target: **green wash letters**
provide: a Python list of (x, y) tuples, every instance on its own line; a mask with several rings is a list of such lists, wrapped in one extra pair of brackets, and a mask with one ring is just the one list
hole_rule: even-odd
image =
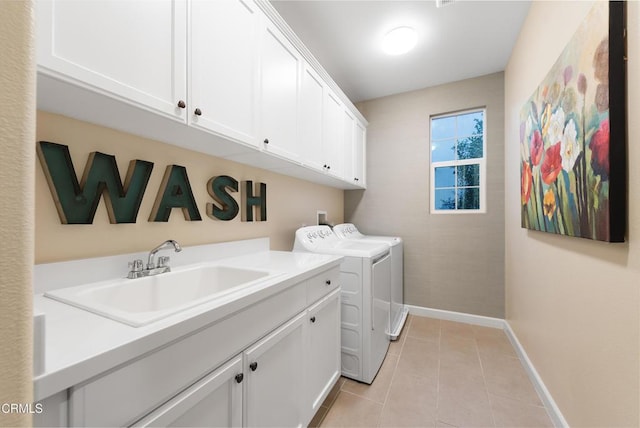
[[(37, 145), (37, 152), (57, 209), (62, 224), (92, 224), (101, 196), (105, 200), (110, 222), (114, 224), (121, 223), (136, 223), (137, 216), (154, 164), (143, 160), (131, 160), (123, 184), (114, 156), (98, 152), (91, 152), (79, 183), (70, 155), (68, 146), (40, 140)], [(167, 165), (150, 217), (149, 222), (167, 222), (173, 208), (181, 208), (185, 221), (201, 221), (201, 217), (196, 203), (185, 167), (177, 165)], [(207, 190), (215, 203), (206, 203), (207, 215), (211, 218), (226, 221), (234, 219), (240, 211), (238, 203), (228, 192), (238, 192), (238, 181), (229, 176), (223, 175), (210, 178), (207, 184)], [(254, 221), (254, 208), (258, 214), (258, 221), (266, 221), (266, 183), (257, 183), (260, 192), (255, 196), (253, 181), (242, 181), (242, 221)]]

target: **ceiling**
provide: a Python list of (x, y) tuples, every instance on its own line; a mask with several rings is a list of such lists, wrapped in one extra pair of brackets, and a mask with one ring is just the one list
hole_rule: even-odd
[[(406, 1), (391, 0), (363, 1), (324, 0), (320, 1), (300, 0), (270, 0), (277, 10), (350, 99), (356, 102), (488, 74), (504, 70), (530, 5), (530, 1), (457, 1), (438, 9), (434, 0)], [(401, 56), (389, 56), (383, 53), (380, 47), (381, 38), (390, 30), (399, 26), (410, 26), (416, 29), (420, 38), (415, 49)]]

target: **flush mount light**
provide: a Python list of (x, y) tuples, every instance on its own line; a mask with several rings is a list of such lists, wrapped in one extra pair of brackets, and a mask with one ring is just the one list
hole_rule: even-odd
[(413, 28), (407, 27), (399, 27), (392, 30), (385, 35), (382, 42), (382, 48), (384, 52), (390, 55), (400, 55), (410, 51), (410, 50), (414, 48), (417, 42), (417, 33)]
[(436, 0), (436, 7), (439, 8), (447, 6), (452, 4), (457, 0)]

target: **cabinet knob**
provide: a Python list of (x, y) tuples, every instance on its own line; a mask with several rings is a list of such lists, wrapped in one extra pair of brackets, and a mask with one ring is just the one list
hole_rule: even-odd
[(328, 168), (327, 164), (324, 164), (323, 167), (324, 169)]
[(258, 363), (256, 362), (252, 362), (249, 366), (252, 371), (255, 371), (257, 369)]
[(177, 106), (182, 109), (186, 108), (186, 104), (183, 100), (179, 100)]
[(316, 319), (315, 315), (314, 317), (313, 315), (310, 319), (311, 322), (314, 323), (315, 323)]
[(243, 381), (243, 377), (244, 377), (243, 373), (240, 373), (235, 376), (235, 379), (237, 383), (241, 383)]
[(269, 139), (264, 139), (264, 144), (269, 144)]
[(200, 108), (196, 108), (194, 112), (195, 115), (200, 116), (202, 115), (202, 112)]
[(327, 169), (330, 169), (332, 167), (329, 165), (327, 165)]
[(325, 283), (327, 285), (331, 285), (331, 280), (326, 280)]

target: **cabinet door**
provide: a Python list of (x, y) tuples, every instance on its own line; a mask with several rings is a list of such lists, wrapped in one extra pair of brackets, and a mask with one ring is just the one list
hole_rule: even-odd
[(178, 107), (178, 102), (186, 100), (186, 2), (181, 0), (127, 1), (97, 0), (93, 1), (42, 0), (37, 2), (37, 63), (40, 72), (108, 95), (181, 121), (185, 121), (185, 110)]
[(340, 318), (340, 289), (337, 289), (309, 309), (307, 317), (308, 326), (307, 367), (306, 371), (308, 375), (307, 384), (308, 399), (307, 404), (308, 418), (307, 423), (314, 416), (340, 376), (341, 370), (341, 341)]
[(359, 121), (356, 121), (355, 128), (353, 159), (354, 176), (355, 184), (364, 188), (366, 187), (366, 129)]
[(141, 427), (150, 427), (154, 426), (173, 427), (242, 427), (242, 387), (243, 383), (242, 364), (242, 356), (240, 355), (205, 377), (132, 426)]
[(194, 126), (218, 133), (244, 143), (256, 145), (256, 98), (258, 57), (257, 44), (261, 13), (253, 2), (240, 0), (192, 0), (190, 4), (189, 107), (189, 123)]
[(343, 114), (344, 119), (343, 126), (344, 168), (343, 176), (346, 181), (351, 182), (355, 182), (354, 169), (354, 153), (355, 131), (355, 119), (351, 112), (345, 107)]
[(306, 415), (303, 409), (305, 376), (304, 363), (305, 352), (304, 345), (304, 332), (306, 325), (306, 312), (303, 312), (247, 350), (244, 361), (246, 378), (245, 393), (245, 420), (247, 426), (272, 426), (285, 427), (301, 426)]
[(324, 164), (326, 172), (339, 178), (343, 177), (344, 148), (343, 144), (344, 134), (344, 116), (342, 104), (335, 94), (331, 90), (327, 89), (325, 97), (324, 108), (323, 150), (325, 153), (325, 160)]
[(300, 108), (300, 136), (299, 141), (301, 152), (301, 159), (304, 164), (321, 171), (325, 162), (322, 148), (323, 138), (323, 98), (324, 86), (322, 80), (310, 66), (305, 63), (301, 81)]
[(265, 20), (265, 24), (262, 30), (261, 39), (260, 84), (260, 139), (263, 143), (264, 150), (290, 160), (299, 160), (299, 150), (297, 142), (297, 127), (299, 72), (301, 65), (301, 56), (293, 46), (273, 25)]

